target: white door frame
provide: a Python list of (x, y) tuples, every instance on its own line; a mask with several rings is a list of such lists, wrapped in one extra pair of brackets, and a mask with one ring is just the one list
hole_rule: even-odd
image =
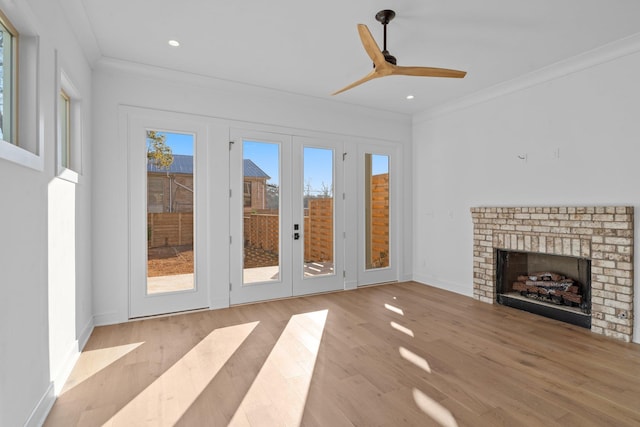
[[(324, 139), (242, 129), (232, 129), (231, 134), (232, 145), (230, 149), (230, 227), (231, 231), (230, 248), (230, 304), (237, 304), (344, 289), (344, 256), (343, 143)], [(280, 176), (278, 181), (280, 186), (280, 246), (279, 253), (280, 275), (279, 280), (247, 284), (243, 284), (243, 252), (244, 248), (242, 214), (243, 210), (242, 167), (242, 150), (244, 141), (253, 141), (280, 144)], [(303, 151), (305, 147), (333, 149), (334, 183), (334, 274), (323, 276), (305, 278), (303, 266), (304, 256), (304, 214), (302, 202), (304, 189), (303, 176)], [(298, 230), (293, 229), (294, 222), (300, 225)], [(294, 233), (298, 233), (299, 238), (294, 240)]]
[[(285, 166), (291, 164), (291, 147), (292, 139), (290, 135), (241, 129), (231, 129), (231, 140), (229, 160), (230, 164), (230, 237), (230, 304), (238, 304), (287, 297), (292, 295), (292, 285), (290, 264), (293, 238), (291, 216), (291, 169)], [(280, 226), (279, 235), (279, 278), (275, 280), (245, 284), (243, 276), (243, 260), (244, 248), (243, 225), (243, 145), (244, 141), (251, 141), (278, 144), (279, 148), (279, 211)]]
[[(127, 122), (128, 162), (129, 225), (129, 318), (134, 318), (204, 308), (209, 306), (209, 270), (207, 266), (207, 243), (209, 232), (207, 195), (209, 191), (209, 183), (207, 178), (208, 162), (208, 135), (206, 122), (194, 120), (188, 120), (181, 114), (149, 110), (144, 112), (132, 109), (126, 113)], [(194, 134), (194, 257), (194, 289), (182, 291), (152, 294), (147, 294), (147, 180), (146, 131), (151, 129), (168, 132)]]
[[(357, 258), (358, 286), (397, 281), (399, 276), (399, 228), (398, 223), (399, 213), (398, 204), (400, 200), (400, 190), (401, 174), (399, 168), (399, 156), (397, 147), (393, 146), (361, 143), (358, 146), (356, 163), (357, 177), (358, 230), (358, 253)], [(366, 270), (365, 247), (366, 230), (365, 209), (365, 153), (386, 155), (389, 159), (389, 267)]]
[[(294, 242), (292, 265), (293, 271), (293, 295), (303, 295), (344, 289), (345, 280), (344, 233), (344, 189), (343, 156), (344, 148), (342, 143), (325, 139), (294, 136), (294, 140), (292, 168), (293, 172), (293, 213), (294, 223), (300, 224), (300, 239)], [(333, 205), (334, 217), (333, 230), (334, 234), (333, 239), (334, 248), (333, 253), (334, 273), (330, 275), (324, 275), (308, 277), (304, 277), (304, 211), (303, 207), (304, 187), (304, 173), (303, 169), (304, 151), (306, 147), (314, 148), (329, 149), (333, 151)]]

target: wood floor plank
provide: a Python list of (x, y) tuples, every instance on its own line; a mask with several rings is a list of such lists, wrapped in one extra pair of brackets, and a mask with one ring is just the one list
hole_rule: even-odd
[(501, 306), (485, 304), (447, 291), (412, 282), (406, 282), (326, 294), (137, 321), (95, 329), (47, 419), (44, 426), (141, 425), (168, 426), (221, 425), (254, 426), (274, 425), (337, 426), (560, 426), (640, 426), (640, 345), (620, 343), (584, 329)]

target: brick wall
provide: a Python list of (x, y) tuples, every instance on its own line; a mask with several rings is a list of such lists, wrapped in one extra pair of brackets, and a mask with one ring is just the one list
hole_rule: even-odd
[(634, 216), (633, 207), (611, 206), (607, 207), (477, 207), (471, 209), (474, 227), (473, 290), (474, 298), (491, 304), (496, 300), (495, 281), (496, 260), (495, 249), (516, 250), (586, 258), (591, 259), (592, 331), (601, 334), (630, 342), (633, 334), (633, 256)]

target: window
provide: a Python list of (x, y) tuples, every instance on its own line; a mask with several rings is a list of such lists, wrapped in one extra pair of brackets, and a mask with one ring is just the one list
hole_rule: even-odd
[(60, 165), (64, 168), (71, 168), (71, 146), (70, 111), (71, 102), (69, 97), (63, 89), (60, 93), (59, 104), (59, 113), (60, 143), (61, 150)]
[(17, 43), (18, 33), (3, 13), (0, 11), (0, 121), (0, 139), (15, 145), (17, 145), (17, 113), (16, 102), (17, 98), (16, 93)]
[(58, 177), (64, 179), (77, 183), (82, 170), (82, 152), (81, 148), (82, 144), (82, 130), (81, 121), (82, 117), (81, 100), (79, 92), (73, 84), (64, 69), (60, 68), (59, 73), (60, 78), (58, 87), (57, 124), (57, 165)]
[(39, 46), (39, 36), (30, 15), (27, 2), (9, 2), (17, 6), (10, 9), (11, 15), (6, 15), (0, 10), (0, 158), (40, 171), (44, 171), (44, 138), (41, 138), (40, 113), (38, 105), (40, 63)]

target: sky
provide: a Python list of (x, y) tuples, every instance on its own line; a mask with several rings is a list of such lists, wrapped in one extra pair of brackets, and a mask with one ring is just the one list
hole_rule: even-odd
[(166, 144), (172, 148), (172, 154), (185, 155), (193, 155), (194, 149), (194, 138), (193, 134), (185, 134), (162, 132), (158, 132), (158, 133), (166, 136)]
[[(311, 194), (319, 194), (324, 186), (331, 188), (333, 183), (332, 172), (332, 150), (323, 148), (304, 147), (304, 187), (310, 186)], [(271, 177), (269, 183), (279, 185), (279, 159), (278, 144), (253, 141), (244, 141), (243, 148), (243, 158), (250, 159)], [(166, 136), (166, 143), (172, 148), (172, 154), (193, 155), (194, 149), (194, 136), (189, 134), (158, 132)], [(372, 166), (374, 175), (388, 172), (388, 156), (372, 155)]]
[[(321, 193), (323, 186), (332, 187), (333, 182), (332, 175), (332, 160), (333, 150), (324, 148), (305, 147), (304, 152), (304, 180), (305, 192), (308, 185), (312, 195)], [(243, 158), (250, 159), (271, 177), (269, 183), (278, 184), (278, 167), (279, 163), (278, 154), (278, 144), (272, 143), (265, 143), (253, 141), (245, 141), (243, 145)], [(380, 155), (372, 155), (372, 169), (374, 175), (388, 172), (388, 157)]]

